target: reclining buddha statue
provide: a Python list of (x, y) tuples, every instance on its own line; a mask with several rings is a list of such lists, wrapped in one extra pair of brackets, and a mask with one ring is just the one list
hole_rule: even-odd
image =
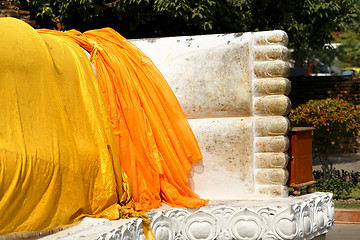
[[(143, 213), (160, 206), (162, 202), (171, 206), (195, 208), (205, 205), (208, 201), (199, 198), (188, 186), (188, 174), (191, 166), (202, 158), (197, 142), (177, 100), (166, 81), (149, 58), (136, 47), (113, 29), (108, 28), (81, 33), (74, 30), (63, 32), (42, 29), (37, 31), (22, 21), (12, 18), (0, 18), (0, 175), (0, 239), (31, 237), (58, 230), (75, 223), (85, 217), (116, 219), (135, 216), (146, 218)], [(151, 232), (148, 228), (147, 239), (151, 239)]]

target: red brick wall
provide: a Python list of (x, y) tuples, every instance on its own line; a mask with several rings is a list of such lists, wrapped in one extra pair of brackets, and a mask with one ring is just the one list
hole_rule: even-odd
[(295, 108), (299, 105), (307, 102), (308, 100), (313, 99), (338, 98), (351, 102), (355, 104), (357, 109), (360, 110), (360, 80), (353, 80), (349, 77), (330, 76), (332, 77), (298, 77), (288, 78), (291, 82), (292, 88), (291, 92), (289, 96), (292, 102), (293, 108)]
[(30, 17), (30, 11), (20, 10), (16, 1), (17, 0), (0, 0), (0, 17), (11, 17), (18, 18), (26, 22), (34, 27), (35, 27), (35, 20), (31, 20)]
[[(305, 103), (311, 99), (339, 98), (353, 103), (358, 111), (360, 111), (360, 79), (352, 79), (349, 77), (330, 76), (328, 77), (294, 77), (288, 79), (291, 81), (292, 89), (289, 97), (292, 103), (292, 107), (293, 109), (300, 105)], [(338, 146), (335, 152), (344, 153), (351, 153), (355, 152), (360, 153), (360, 138), (355, 142), (351, 142), (346, 140)]]

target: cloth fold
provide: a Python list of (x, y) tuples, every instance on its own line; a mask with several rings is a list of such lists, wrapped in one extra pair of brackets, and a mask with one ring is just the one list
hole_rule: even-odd
[(47, 35), (41, 36), (27, 24), (20, 20), (9, 18), (0, 18), (0, 46), (1, 50), (0, 65), (0, 211), (0, 234), (13, 234), (3, 237), (6, 239), (12, 236), (38, 235), (45, 231), (71, 225), (86, 216), (100, 218), (117, 219), (121, 217), (121, 209), (131, 208), (132, 202), (129, 183), (120, 165), (118, 149), (103, 96), (87, 57), (83, 50), (71, 40)]
[[(73, 224), (85, 216), (112, 219), (141, 216), (144, 220), (146, 239), (153, 239), (149, 221), (143, 213), (158, 207), (163, 203), (176, 207), (198, 208), (208, 203), (193, 192), (188, 184), (188, 176), (191, 166), (202, 158), (196, 139), (178, 101), (164, 78), (151, 60), (134, 45), (112, 29), (108, 28), (81, 33), (75, 30), (64, 32), (43, 29), (36, 31), (22, 21), (11, 18), (0, 18), (0, 46), (2, 55), (0, 59), (0, 205), (0, 234), (33, 233), (59, 228)], [(83, 49), (90, 53), (90, 58), (96, 69), (97, 78)]]
[(162, 202), (175, 207), (184, 207), (197, 208), (202, 206), (208, 202), (200, 198), (191, 190), (188, 184), (188, 175), (192, 165), (201, 160), (202, 156), (195, 137), (177, 99), (165, 79), (152, 61), (137, 47), (114, 30), (109, 28), (91, 30), (82, 34), (74, 29), (65, 33), (51, 30), (39, 30), (39, 33), (66, 37), (71, 39), (89, 52), (97, 74), (97, 79), (105, 97), (119, 148), (121, 166), (129, 177), (131, 184), (131, 190), (134, 201), (134, 206), (137, 211), (145, 212), (160, 206)]

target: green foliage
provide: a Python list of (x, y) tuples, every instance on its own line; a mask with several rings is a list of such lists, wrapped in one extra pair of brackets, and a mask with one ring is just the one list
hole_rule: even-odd
[(325, 192), (329, 192), (333, 193), (333, 198), (336, 199), (343, 199), (348, 197), (352, 191), (354, 187), (350, 182), (343, 181), (340, 179), (333, 178), (324, 182), (320, 180), (313, 186), (315, 192), (316, 191)]
[(215, 5), (218, 1), (210, 0), (201, 0), (197, 1), (183, 0), (109, 0), (105, 1), (93, 0), (44, 0), (40, 1), (28, 0), (20, 0), (22, 7), (28, 8), (33, 12), (36, 19), (43, 27), (47, 27), (52, 26), (52, 22), (54, 18), (58, 18), (65, 23), (68, 29), (75, 28), (82, 31), (95, 28), (106, 27), (111, 27), (130, 37), (142, 37), (172, 35), (177, 35), (212, 32), (214, 18), (213, 14)]
[(85, 22), (98, 21), (100, 17), (104, 16), (106, 8), (106, 5), (104, 5), (103, 1), (97, 0), (42, 0), (38, 1), (30, 0), (18, 0), (21, 7), (30, 10), (32, 14), (40, 25), (44, 28), (52, 28), (54, 25), (54, 19), (57, 18), (67, 23), (73, 22), (77, 24), (70, 24), (70, 26), (75, 26), (80, 25)]
[(352, 103), (338, 99), (329, 99), (315, 100), (311, 100), (291, 111), (289, 118), (293, 125), (298, 126), (314, 127), (313, 136), (313, 149), (316, 155), (320, 160), (322, 164), (323, 175), (323, 181), (330, 180), (333, 170), (332, 164), (328, 159), (328, 153), (345, 138), (350, 139), (354, 139), (359, 135), (360, 127), (360, 113), (357, 111)]
[(331, 180), (322, 181), (323, 171), (313, 171), (314, 180), (317, 182), (313, 185), (314, 191), (328, 192), (332, 192), (334, 199), (344, 199), (349, 198), (350, 194), (355, 191), (360, 179), (359, 178), (359, 172), (349, 172), (342, 170), (334, 170), (330, 179)]
[(338, 47), (336, 56), (340, 62), (339, 66), (343, 67), (360, 66), (360, 33), (352, 31), (350, 31), (343, 34), (341, 39), (342, 43), (339, 47)]
[(264, 6), (268, 15), (272, 11), (271, 17), (267, 17), (266, 24), (273, 25), (277, 25), (276, 27), (287, 31), (290, 36), (297, 36), (290, 39), (296, 49), (308, 49), (317, 50), (321, 48), (332, 39), (331, 32), (337, 29), (344, 29), (350, 24), (352, 24), (359, 11), (356, 1), (349, 1), (337, 0), (333, 1), (317, 0), (301, 0), (299, 1), (275, 1), (279, 3), (274, 6), (274, 1), (257, 1), (260, 2), (265, 2)]
[(348, 209), (360, 209), (360, 203), (359, 201), (355, 202), (341, 202), (337, 201), (333, 204), (335, 204), (335, 208)]
[(46, 27), (52, 24), (53, 17), (58, 17), (64, 22), (68, 29), (73, 28), (81, 30), (109, 26), (114, 28), (128, 37), (155, 37), (159, 36), (238, 32), (251, 31), (260, 31), (278, 29), (284, 30), (289, 34), (291, 48), (316, 50), (321, 48), (332, 39), (331, 32), (335, 30), (341, 30), (354, 24), (359, 10), (358, 0), (334, 0), (330, 1), (322, 0), (280, 0), (276, 1), (264, 0), (201, 0), (197, 1), (189, 0), (107, 0), (103, 1), (97, 0), (19, 0), (23, 6), (34, 12), (37, 19), (42, 25)]
[(339, 99), (329, 99), (315, 100), (310, 100), (305, 104), (301, 105), (291, 112), (289, 116), (291, 122), (297, 126), (307, 126), (314, 127), (313, 136), (313, 145), (315, 152), (329, 152), (336, 145), (345, 138), (355, 138), (358, 136), (360, 128), (360, 113), (357, 111), (352, 103)]
[(360, 200), (360, 187), (358, 184), (357, 186), (353, 192), (351, 193), (349, 197), (357, 200)]
[(216, 2), (212, 0), (186, 1), (188, 0), (154, 0), (154, 11), (160, 14), (165, 14), (169, 17), (179, 18), (185, 22), (193, 26), (199, 26), (203, 30), (211, 30), (213, 26), (213, 18), (212, 13), (214, 9), (212, 8), (215, 6)]

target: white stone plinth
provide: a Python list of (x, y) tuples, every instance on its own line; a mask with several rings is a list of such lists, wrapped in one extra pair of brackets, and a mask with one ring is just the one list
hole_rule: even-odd
[[(240, 240), (244, 239), (251, 240), (313, 239), (318, 236), (325, 234), (333, 227), (334, 207), (331, 193), (313, 193), (295, 197), (258, 200), (222, 200), (212, 201), (207, 205), (199, 209), (173, 208), (166, 206), (152, 211), (149, 215), (153, 231), (157, 240), (194, 240), (198, 239), (209, 240)], [(42, 240), (67, 239), (107, 240), (144, 239), (141, 219), (132, 219), (113, 221), (88, 218), (79, 224), (61, 232), (46, 237), (38, 238)]]

